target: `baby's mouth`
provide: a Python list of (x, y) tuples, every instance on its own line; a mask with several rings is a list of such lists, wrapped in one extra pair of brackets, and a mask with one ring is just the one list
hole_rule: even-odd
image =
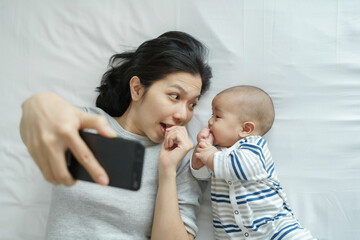
[(211, 129), (208, 137), (208, 141), (212, 144), (214, 144), (215, 138), (213, 132), (212, 133)]

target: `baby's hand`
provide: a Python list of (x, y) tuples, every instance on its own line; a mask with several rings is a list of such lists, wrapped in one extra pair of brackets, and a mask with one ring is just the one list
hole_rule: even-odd
[(195, 150), (194, 154), (193, 159), (200, 159), (203, 164), (204, 164), (212, 170), (214, 170), (213, 160), (215, 152), (217, 152), (218, 151), (216, 147), (209, 143), (205, 140), (203, 140), (199, 142)]
[(199, 153), (200, 143), (204, 141), (205, 142), (209, 145), (212, 146), (213, 142), (214, 142), (214, 138), (208, 127), (205, 127), (198, 133), (197, 138), (198, 144), (197, 144), (192, 157), (192, 168), (196, 170), (197, 170), (204, 166), (205, 165), (204, 162), (195, 154)]
[(199, 143), (203, 140), (204, 140), (208, 143), (212, 145), (214, 141), (214, 138), (208, 127), (203, 128), (198, 134), (197, 137), (198, 144)]
[(191, 162), (192, 166), (193, 169), (197, 170), (204, 166), (205, 165), (200, 159), (195, 156), (196, 152), (196, 151), (198, 147), (196, 147), (194, 153), (193, 153)]

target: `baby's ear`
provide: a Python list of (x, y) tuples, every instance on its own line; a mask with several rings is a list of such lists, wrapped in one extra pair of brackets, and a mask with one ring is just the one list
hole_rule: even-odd
[(248, 121), (243, 123), (239, 133), (239, 136), (242, 138), (248, 137), (249, 136), (254, 132), (255, 128), (255, 123), (253, 122)]

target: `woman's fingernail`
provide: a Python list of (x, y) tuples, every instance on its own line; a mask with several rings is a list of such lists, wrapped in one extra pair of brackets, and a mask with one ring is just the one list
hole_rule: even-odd
[(110, 127), (108, 126), (103, 129), (112, 137), (116, 137), (117, 136), (116, 132)]
[(107, 177), (106, 177), (102, 175), (102, 177), (101, 175), (98, 179), (98, 183), (102, 185), (107, 185), (108, 184), (108, 180)]

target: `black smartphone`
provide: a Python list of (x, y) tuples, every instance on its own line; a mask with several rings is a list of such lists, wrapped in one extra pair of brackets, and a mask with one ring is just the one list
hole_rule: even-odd
[[(97, 134), (85, 131), (79, 131), (80, 135), (93, 153), (95, 157), (106, 171), (110, 179), (109, 186), (117, 187), (132, 190), (137, 190), (140, 188), (141, 182), (145, 148), (141, 143), (133, 140), (129, 140), (118, 137), (114, 138), (107, 138)], [(83, 166), (78, 162), (69, 149), (66, 153), (66, 158), (69, 171), (75, 179), (93, 182), (93, 180)]]

